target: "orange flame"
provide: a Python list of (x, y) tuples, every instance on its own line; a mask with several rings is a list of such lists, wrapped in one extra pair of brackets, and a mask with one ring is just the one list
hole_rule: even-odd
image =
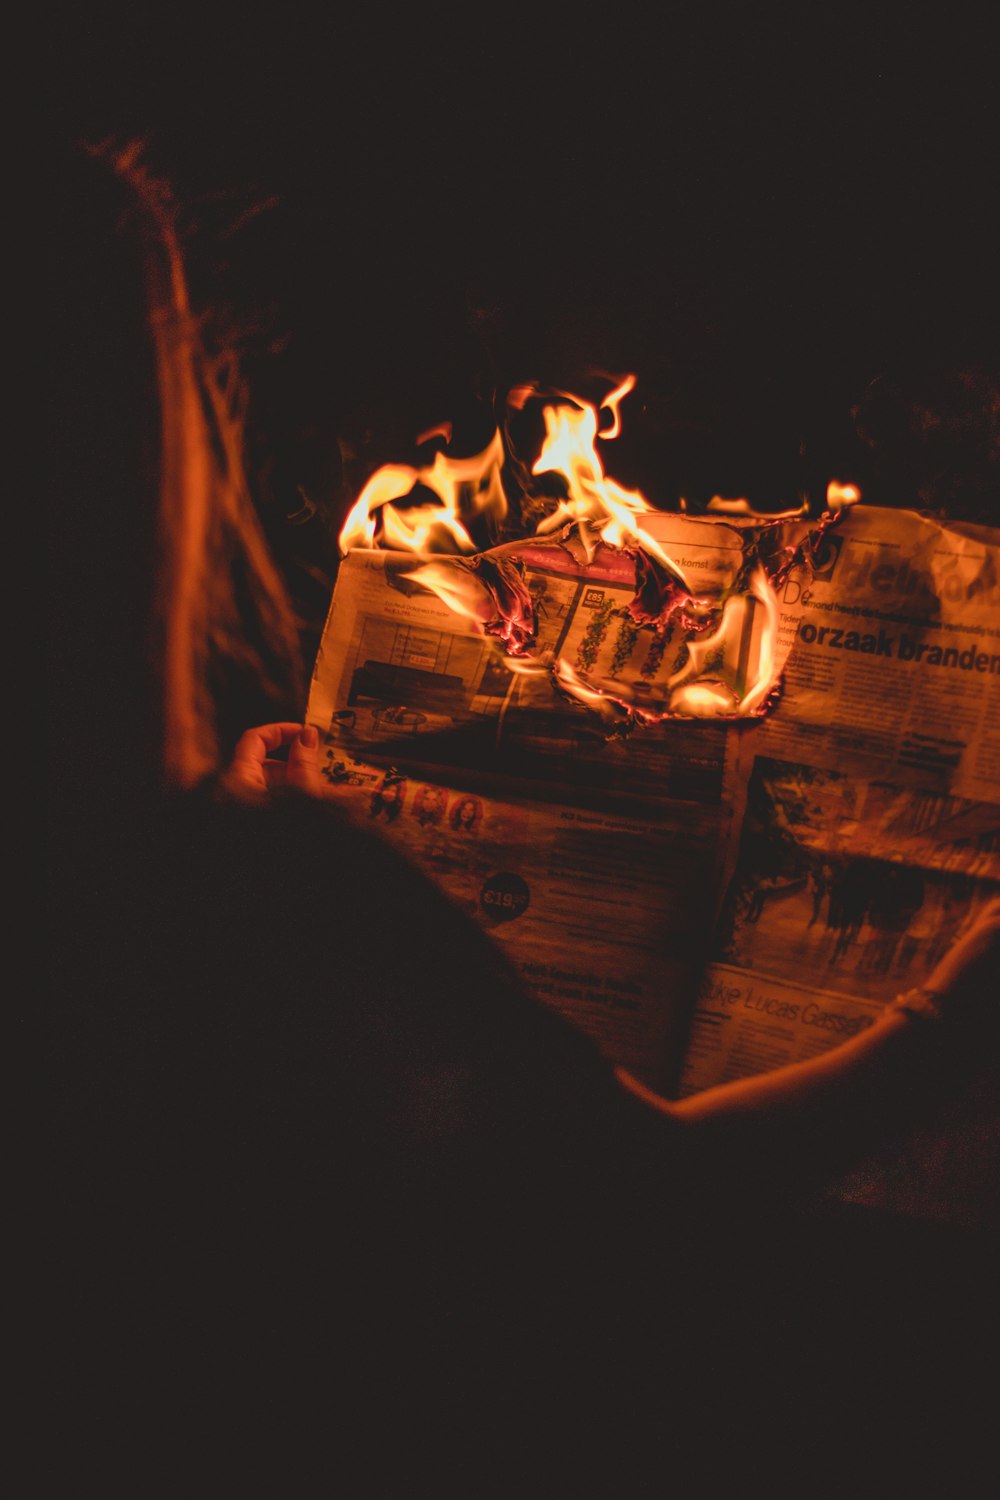
[(409, 570), (406, 576), (434, 594), (456, 614), (472, 622), (474, 626), (483, 631), (495, 613), (494, 604), (485, 586), (465, 568), (460, 569), (445, 562), (430, 561)]
[[(778, 610), (773, 589), (762, 566), (756, 564), (745, 595), (732, 595), (726, 600), (717, 628), (712, 632), (688, 643), (688, 661), (670, 680), (670, 713), (713, 718), (720, 715), (752, 716), (776, 684), (774, 644), (777, 636)], [(747, 622), (746, 612), (755, 608), (754, 600), (765, 610), (765, 618), (758, 635), (758, 659), (750, 685), (739, 683), (731, 667), (713, 676), (711, 662), (738, 659), (738, 652), (725, 649), (739, 639)]]
[(553, 665), (552, 673), (554, 681), (565, 692), (583, 704), (599, 713), (606, 719), (612, 722), (625, 723), (629, 717), (629, 709), (612, 695), (590, 686), (568, 661), (560, 657)]
[(604, 439), (612, 439), (618, 436), (621, 430), (621, 421), (619, 409), (620, 402), (635, 387), (636, 379), (634, 375), (628, 374), (618, 387), (605, 398), (601, 405), (601, 410), (610, 410), (612, 414), (612, 426), (608, 429), (597, 434)]
[(758, 711), (776, 684), (778, 675), (775, 662), (775, 645), (777, 638), (779, 622), (779, 610), (776, 596), (764, 569), (759, 564), (751, 578), (749, 586), (750, 595), (760, 603), (765, 612), (766, 622), (760, 637), (760, 655), (756, 670), (757, 678), (755, 685), (745, 693), (741, 703), (741, 714), (748, 715)]
[(827, 494), (826, 498), (828, 510), (835, 512), (843, 508), (857, 503), (861, 498), (861, 491), (855, 484), (841, 484), (838, 480), (831, 479), (827, 487)]
[[(535, 651), (535, 621), (522, 563), (499, 552), (443, 561), (423, 560), (406, 575), (433, 593), (474, 632), (499, 638), (511, 675), (549, 673), (556, 686), (616, 725), (658, 722), (667, 717), (749, 717), (765, 712), (780, 678), (777, 642), (779, 615), (775, 585), (800, 554), (797, 543), (786, 547), (764, 565), (755, 549), (760, 530), (803, 520), (809, 505), (760, 517), (745, 498), (712, 497), (707, 509), (714, 514), (692, 525), (735, 527), (745, 539), (739, 579), (720, 580), (715, 592), (694, 593), (681, 564), (671, 556), (641, 518), (657, 513), (640, 492), (627, 490), (606, 474), (595, 444), (616, 438), (621, 430), (620, 404), (636, 385), (630, 374), (597, 406), (561, 390), (542, 410), (545, 437), (531, 473), (561, 475), (567, 496), (537, 524), (537, 535), (548, 536), (572, 525), (574, 530), (561, 539), (592, 565), (600, 544), (635, 555), (637, 591), (628, 609), (638, 629), (660, 633), (681, 628), (684, 649), (679, 667), (663, 681), (658, 701), (640, 700), (627, 683), (593, 676), (588, 680), (564, 658)], [(452, 459), (440, 450), (427, 466), (386, 465), (369, 478), (339, 536), (341, 549), (377, 546), (411, 552), (476, 552), (464, 522), (475, 516), (501, 521), (508, 511), (500, 472), (505, 458), (499, 430), (484, 450), (470, 459)], [(835, 521), (839, 512), (861, 499), (858, 487), (831, 479), (821, 529)], [(509, 392), (508, 407), (519, 411), (543, 394), (530, 385)], [(396, 506), (418, 485), (434, 492), (441, 504)], [(451, 439), (450, 423), (425, 432), (420, 440)], [(605, 412), (611, 421), (600, 429)]]
[[(385, 465), (372, 475), (349, 514), (338, 538), (342, 555), (356, 547), (374, 547), (381, 522), (381, 543), (391, 550), (475, 552), (476, 546), (459, 517), (484, 516), (500, 522), (508, 511), (501, 477), (504, 455), (501, 434), (497, 431), (485, 449), (469, 459), (454, 459), (439, 450), (430, 465), (417, 468), (407, 465)], [(399, 508), (391, 502), (407, 497), (418, 484), (436, 494), (441, 503)], [(446, 441), (451, 437), (448, 423), (422, 436), (444, 436)], [(441, 544), (446, 539), (452, 546)]]
[(714, 494), (707, 504), (706, 509), (711, 513), (724, 515), (773, 520), (780, 519), (793, 519), (807, 514), (809, 506), (806, 499), (797, 507), (780, 512), (771, 512), (763, 513), (755, 511), (746, 497), (726, 498)]
[(546, 436), (539, 456), (532, 468), (535, 475), (551, 472), (561, 473), (567, 484), (568, 498), (537, 525), (538, 534), (549, 534), (575, 521), (590, 561), (596, 546), (595, 535), (611, 547), (636, 546), (654, 556), (687, 588), (682, 572), (637, 519), (654, 509), (639, 491), (629, 491), (607, 476), (595, 447), (596, 438), (612, 439), (622, 430), (618, 404), (633, 389), (636, 377), (629, 375), (602, 403), (601, 410), (610, 409), (613, 423), (603, 434), (599, 430), (598, 409), (574, 396), (566, 399), (574, 404), (544, 407), (543, 414)]

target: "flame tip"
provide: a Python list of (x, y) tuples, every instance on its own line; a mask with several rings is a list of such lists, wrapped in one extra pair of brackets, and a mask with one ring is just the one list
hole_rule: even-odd
[[(635, 595), (619, 613), (664, 643), (676, 627), (683, 631), (682, 653), (656, 683), (663, 701), (641, 700), (640, 687), (585, 677), (561, 657), (537, 651), (537, 618), (521, 562), (516, 557), (477, 550), (473, 522), (495, 523), (508, 513), (501, 472), (506, 452), (499, 428), (485, 449), (471, 458), (456, 458), (439, 447), (423, 466), (386, 465), (371, 475), (341, 532), (341, 547), (390, 547), (415, 554), (414, 566), (404, 575), (438, 596), (447, 607), (468, 622), (468, 631), (496, 639), (511, 675), (547, 672), (559, 691), (598, 711), (616, 735), (669, 718), (758, 718), (774, 702), (780, 673), (776, 661), (778, 609), (774, 582), (758, 558), (751, 569), (745, 544), (739, 578), (720, 593), (695, 589), (678, 561), (667, 552), (645, 519), (657, 510), (640, 491), (630, 491), (605, 473), (596, 445), (621, 433), (620, 404), (636, 385), (635, 375), (625, 375), (596, 406), (568, 392), (554, 391), (542, 408), (544, 439), (530, 473), (560, 475), (566, 490), (539, 520), (534, 533), (568, 549), (579, 567), (590, 567), (602, 546), (635, 559)], [(808, 513), (808, 502), (781, 514), (755, 512), (746, 497), (715, 496), (707, 504), (707, 520), (689, 519), (687, 525), (712, 524), (745, 537)], [(832, 525), (836, 511), (860, 498), (858, 487), (831, 480), (827, 495)], [(517, 411), (543, 394), (536, 384), (512, 387), (506, 406)], [(422, 432), (417, 445), (439, 438), (452, 443), (450, 422)], [(401, 504), (419, 485), (434, 494), (434, 504)], [(733, 658), (733, 639), (753, 639), (755, 658), (749, 671), (742, 646)], [(688, 499), (679, 497), (678, 515), (689, 517)], [(610, 413), (610, 424), (601, 429), (603, 413)], [(447, 561), (432, 554), (450, 552)]]

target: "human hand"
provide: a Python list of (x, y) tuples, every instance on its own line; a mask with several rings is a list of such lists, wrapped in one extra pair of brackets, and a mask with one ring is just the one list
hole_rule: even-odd
[[(220, 785), (225, 792), (244, 800), (258, 801), (278, 790), (291, 789), (312, 795), (320, 795), (322, 788), (319, 769), (319, 736), (315, 727), (298, 723), (278, 722), (246, 730), (237, 743), (230, 764), (220, 777)], [(269, 758), (275, 751), (287, 746), (287, 760)]]
[(995, 993), (1000, 966), (1000, 898), (994, 898), (983, 905), (968, 929), (938, 963), (925, 982), (926, 987), (940, 997), (942, 1010), (950, 1014), (955, 1006), (964, 1008)]

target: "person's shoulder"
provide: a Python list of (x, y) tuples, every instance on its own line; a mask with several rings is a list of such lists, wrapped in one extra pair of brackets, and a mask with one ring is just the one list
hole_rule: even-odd
[(344, 996), (361, 994), (408, 1028), (415, 1026), (414, 1005), (418, 1002), (428, 1034), (455, 1039), (478, 1060), (523, 1081), (571, 1079), (577, 1091), (588, 1077), (598, 1094), (613, 1084), (611, 1068), (589, 1036), (530, 994), (504, 950), (422, 870), (408, 860), (377, 830), (356, 825), (332, 803), (288, 792), (258, 806), (221, 800), (208, 787), (164, 803), (165, 830), (194, 902), (238, 930), (253, 949), (270, 944), (291, 954), (306, 984), (322, 974)]

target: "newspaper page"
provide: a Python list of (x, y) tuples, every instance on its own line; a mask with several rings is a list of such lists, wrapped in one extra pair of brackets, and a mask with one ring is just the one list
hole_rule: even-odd
[[(323, 736), (328, 793), (414, 860), (506, 950), (534, 993), (588, 1031), (610, 1056), (655, 1088), (675, 1082), (698, 974), (720, 893), (721, 860), (730, 841), (735, 744), (722, 722), (674, 718), (623, 737), (610, 733), (606, 716), (556, 690), (549, 671), (523, 671), (470, 617), (455, 608), (450, 583), (438, 594), (422, 582), (425, 559), (409, 554), (360, 550), (348, 554), (341, 567), (311, 686), (307, 715)], [(537, 626), (534, 661), (567, 660), (581, 680), (647, 705), (665, 702), (687, 654), (684, 631), (641, 632), (624, 611), (636, 588), (634, 564), (621, 552), (603, 547), (587, 561), (565, 545), (550, 543), (517, 545)], [(673, 543), (706, 588), (723, 594), (738, 571), (744, 550), (734, 530), (673, 517)], [(712, 670), (737, 696), (756, 671), (764, 612), (748, 598)], [(462, 580), (465, 563), (436, 558), (433, 566)]]
[[(712, 962), (702, 980), (681, 1081), (682, 1094), (815, 1055), (868, 1027), (893, 996), (921, 981), (1000, 885), (1000, 535), (985, 529), (943, 526), (913, 513), (858, 507), (825, 542), (814, 573), (794, 572), (786, 582), (781, 624), (792, 639), (781, 703), (765, 721), (742, 731), (740, 754), (744, 799), (734, 865), (724, 900)], [(909, 1170), (908, 1201), (929, 1196), (927, 1159), (896, 1164), (897, 1176)], [(957, 1171), (939, 1135), (932, 1147), (939, 1178)], [(973, 1133), (985, 1131), (995, 1139), (995, 1127), (979, 1117)], [(883, 1171), (876, 1198), (888, 1201)]]
[[(658, 1089), (687, 1093), (824, 1050), (870, 1023), (887, 1000), (925, 974), (1000, 880), (998, 537), (986, 529), (941, 525), (917, 515), (858, 506), (820, 536), (809, 563), (782, 578), (777, 602), (778, 664), (785, 666), (781, 702), (760, 721), (740, 723), (671, 717), (626, 736), (609, 735), (607, 718), (555, 689), (550, 672), (522, 670), (448, 592), (427, 588), (419, 555), (357, 550), (344, 560), (315, 667), (307, 714), (323, 735), (328, 793), (419, 864), (506, 949), (534, 992), (593, 1034), (610, 1056)], [(571, 546), (518, 543), (538, 633), (533, 658), (568, 661), (583, 684), (632, 704), (663, 705), (688, 653), (685, 633), (638, 631), (624, 608), (635, 592), (635, 572), (626, 555), (607, 547), (585, 560)], [(656, 515), (657, 535), (709, 588), (724, 593), (737, 572), (742, 540), (727, 527)], [(761, 655), (761, 611), (748, 606), (711, 670), (739, 693)], [(701, 938), (720, 915), (711, 954)], [(434, 559), (460, 576), (461, 560)]]

